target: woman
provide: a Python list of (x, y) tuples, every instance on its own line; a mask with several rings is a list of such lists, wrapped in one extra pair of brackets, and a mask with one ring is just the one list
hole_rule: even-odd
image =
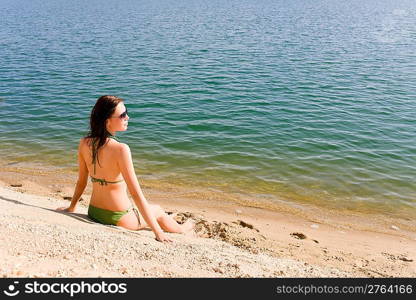
[[(88, 216), (99, 223), (117, 225), (132, 230), (138, 230), (148, 227), (152, 229), (158, 241), (163, 242), (169, 242), (173, 241), (162, 230), (174, 233), (184, 233), (192, 231), (194, 225), (191, 220), (181, 225), (176, 222), (171, 216), (167, 215), (159, 205), (150, 205), (143, 194), (135, 173), (129, 146), (114, 139), (116, 131), (127, 131), (129, 117), (122, 99), (114, 96), (102, 96), (97, 101), (91, 112), (90, 123), (90, 131), (87, 137), (80, 139), (78, 151), (79, 176), (70, 206), (66, 208), (62, 207), (57, 209), (63, 211), (74, 212), (77, 203), (85, 189), (89, 175), (93, 184), (93, 188), (88, 211)], [(132, 206), (127, 194), (127, 187), (140, 212)]]

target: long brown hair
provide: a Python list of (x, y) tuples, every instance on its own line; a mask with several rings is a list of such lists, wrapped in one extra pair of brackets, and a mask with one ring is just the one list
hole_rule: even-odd
[(98, 151), (106, 142), (108, 137), (112, 136), (110, 132), (108, 132), (106, 125), (106, 120), (111, 117), (115, 110), (117, 105), (124, 100), (115, 96), (107, 95), (103, 96), (99, 97), (91, 112), (90, 121), (90, 130), (86, 138), (90, 138), (90, 143), (89, 144), (92, 149), (92, 162), (94, 165), (94, 174), (95, 172), (95, 164), (97, 161), (99, 165)]

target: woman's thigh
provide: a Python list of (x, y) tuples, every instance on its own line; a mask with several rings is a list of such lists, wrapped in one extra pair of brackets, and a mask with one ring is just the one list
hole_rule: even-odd
[[(126, 228), (132, 230), (138, 230), (143, 229), (149, 227), (145, 220), (140, 212), (138, 213), (139, 217), (139, 221), (134, 212), (134, 211), (131, 211), (125, 215), (118, 221), (117, 226), (125, 227)], [(164, 215), (164, 212), (160, 205), (154, 204), (150, 204), (149, 207), (152, 215), (157, 219), (161, 216)]]

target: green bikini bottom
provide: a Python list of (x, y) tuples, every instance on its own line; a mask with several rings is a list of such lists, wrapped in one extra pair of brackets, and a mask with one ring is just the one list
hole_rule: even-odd
[(140, 226), (140, 221), (139, 214), (136, 208), (132, 207), (126, 210), (122, 211), (113, 211), (96, 207), (91, 205), (89, 205), (88, 213), (88, 217), (97, 222), (100, 223), (108, 225), (114, 225), (116, 226), (118, 222), (124, 215), (128, 213), (132, 210), (134, 211), (138, 220)]

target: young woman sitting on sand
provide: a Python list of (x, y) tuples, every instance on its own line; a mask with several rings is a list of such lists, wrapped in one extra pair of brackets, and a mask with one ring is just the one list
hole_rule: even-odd
[[(193, 230), (194, 223), (190, 220), (180, 225), (158, 205), (150, 205), (143, 194), (135, 173), (129, 146), (114, 139), (117, 131), (127, 131), (129, 117), (122, 99), (114, 96), (102, 96), (97, 101), (91, 112), (90, 123), (90, 131), (87, 137), (80, 139), (78, 151), (79, 175), (70, 206), (57, 209), (63, 211), (74, 212), (77, 203), (84, 191), (87, 184), (88, 176), (90, 176), (93, 186), (88, 213), (89, 217), (99, 223), (120, 226), (132, 230), (138, 230), (150, 227), (155, 234), (157, 241), (168, 242), (172, 241), (163, 231), (175, 233), (187, 233)], [(127, 187), (140, 212), (132, 206), (127, 194)]]

